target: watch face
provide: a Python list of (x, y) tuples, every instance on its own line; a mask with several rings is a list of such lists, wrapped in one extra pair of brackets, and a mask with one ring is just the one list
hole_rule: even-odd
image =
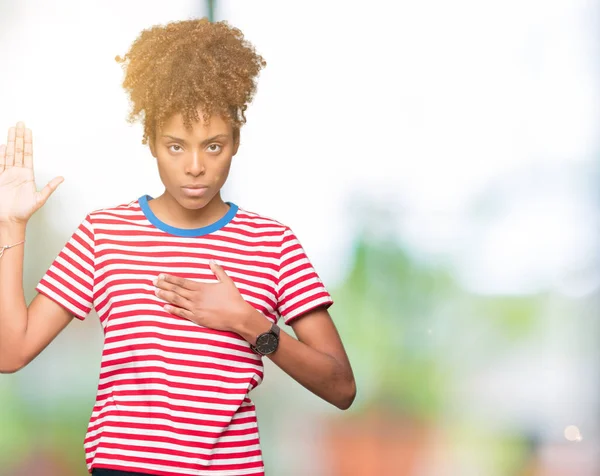
[(277, 349), (278, 343), (278, 338), (274, 335), (270, 333), (266, 333), (268, 334), (263, 334), (258, 337), (255, 347), (261, 354), (266, 355), (272, 353)]

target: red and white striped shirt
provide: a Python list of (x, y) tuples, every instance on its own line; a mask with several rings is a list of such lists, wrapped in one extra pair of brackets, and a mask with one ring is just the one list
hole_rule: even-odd
[(247, 342), (237, 334), (209, 329), (168, 313), (163, 308), (164, 302), (156, 296), (153, 280), (162, 272), (202, 282), (217, 282), (208, 264), (212, 258), (219, 263), (235, 283), (243, 298), (273, 323), (281, 316), (286, 323), (317, 307), (332, 305), (332, 300), (293, 232), (279, 222), (244, 210), (231, 203), (228, 213), (213, 225), (194, 230), (174, 228), (160, 221), (148, 207), (149, 196), (145, 196), (128, 204), (93, 212), (85, 218), (37, 286), (38, 290), (83, 320), (94, 307), (104, 330), (104, 343), (97, 396), (84, 442), (88, 471), (99, 467), (169, 476), (190, 475), (264, 475), (255, 407), (247, 394), (263, 380), (262, 358), (252, 352)]

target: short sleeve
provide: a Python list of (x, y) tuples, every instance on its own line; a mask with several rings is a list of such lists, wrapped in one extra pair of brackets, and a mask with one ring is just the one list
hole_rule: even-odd
[(93, 305), (95, 239), (90, 216), (88, 215), (75, 231), (65, 246), (56, 258), (36, 288), (39, 293), (45, 295), (69, 311), (76, 317), (82, 320), (89, 314)]
[(277, 293), (278, 303), (278, 312), (286, 324), (308, 312), (320, 306), (327, 308), (333, 304), (333, 299), (329, 294), (294, 233), (286, 226), (281, 243)]

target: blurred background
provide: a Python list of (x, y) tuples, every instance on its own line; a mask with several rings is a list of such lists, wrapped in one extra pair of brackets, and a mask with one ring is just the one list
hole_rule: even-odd
[[(353, 364), (359, 389), (353, 408), (343, 413), (316, 398), (268, 361), (265, 381), (252, 395), (258, 409), (263, 451), (268, 475), (361, 476), (600, 476), (600, 252), (600, 97), (599, 0), (307, 1), (148, 1), (4, 0), (0, 2), (0, 131), (22, 120), (33, 129), (37, 180), (40, 187), (57, 174), (67, 179), (28, 226), (25, 280), (26, 298), (86, 213), (163, 192), (152, 157), (141, 141), (142, 127), (125, 123), (129, 105), (120, 85), (123, 72), (113, 58), (125, 53), (140, 31), (155, 24), (205, 15), (238, 26), (267, 61), (224, 195), (244, 208), (278, 219), (296, 232), (336, 302), (331, 310)], [(31, 365), (16, 374), (0, 376), (0, 476), (85, 475), (83, 440), (95, 395), (103, 336), (95, 313), (83, 323), (74, 322)]]

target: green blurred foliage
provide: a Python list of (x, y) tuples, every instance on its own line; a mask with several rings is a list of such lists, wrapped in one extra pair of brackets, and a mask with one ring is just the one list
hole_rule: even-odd
[(526, 475), (522, 472), (530, 460), (530, 441), (521, 433), (507, 432), (500, 432), (496, 429), (486, 428), (480, 425), (466, 423), (454, 426), (448, 430), (446, 441), (447, 445), (446, 451), (457, 459), (460, 459), (460, 455), (468, 455), (471, 460), (471, 466), (485, 468), (485, 476), (507, 476)]
[(470, 349), (478, 358), (506, 349), (535, 330), (542, 310), (543, 300), (538, 296), (485, 296), (475, 295), (463, 289), (454, 277), (453, 269), (432, 261), (421, 261), (404, 249), (398, 241), (378, 238), (363, 232), (357, 239), (348, 276), (341, 286), (332, 292), (336, 304), (332, 307), (332, 314), (341, 333), (355, 371), (358, 387), (356, 406), (359, 411), (384, 406), (390, 411), (425, 420), (438, 418), (443, 411), (448, 393), (461, 367), (474, 364), (467, 361)]

